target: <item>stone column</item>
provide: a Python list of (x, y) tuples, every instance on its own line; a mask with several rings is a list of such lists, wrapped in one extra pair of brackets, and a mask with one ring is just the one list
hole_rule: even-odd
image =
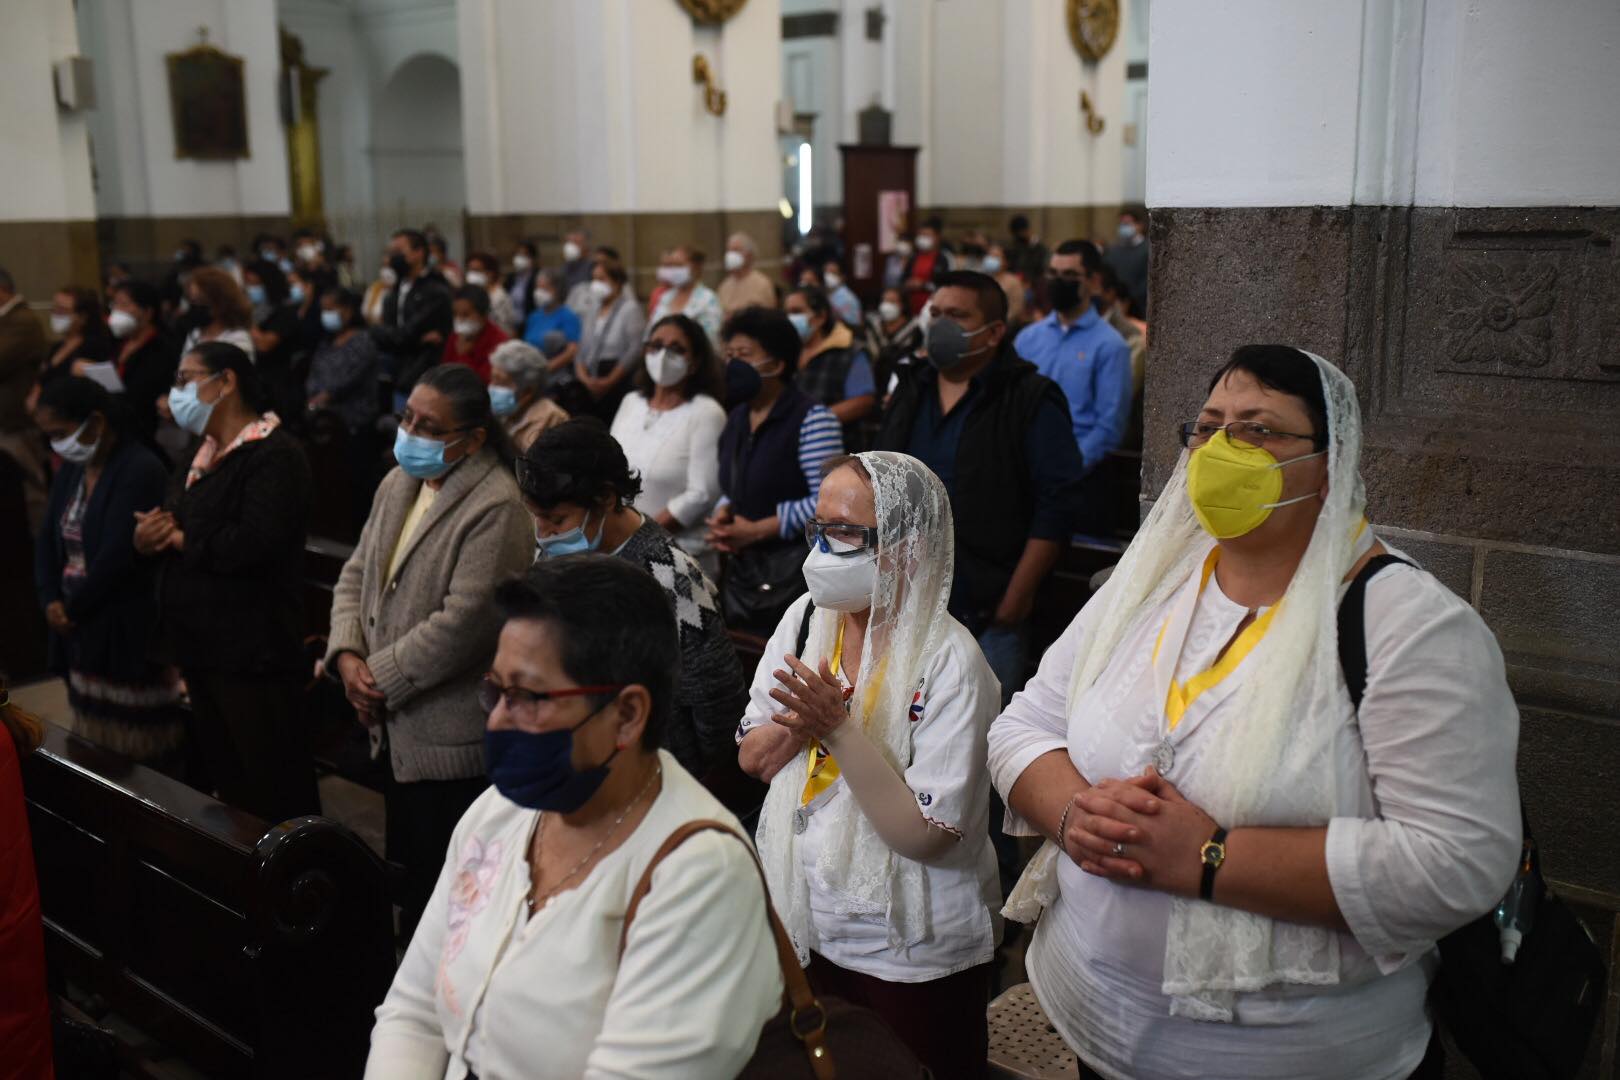
[[(201, 241), (210, 257), (218, 243), (245, 245), (257, 230), (285, 231), (290, 206), (285, 136), (280, 113), (278, 79), (280, 64), (275, 5), (257, 0), (206, 0), (153, 4), (138, 0), (98, 0), (76, 5), (79, 34), (95, 66), (99, 103), (89, 122), (96, 169), (95, 209), (100, 221), (100, 245), (106, 256), (131, 262), (139, 273), (167, 260), (181, 239)], [(242, 59), (249, 158), (219, 161), (178, 158), (176, 152), (166, 57), (197, 45), (202, 29), (213, 46)]]
[[(698, 26), (674, 1), (604, 0), (588, 4), (534, 4), (524, 0), (463, 0), (458, 9), (471, 243), (504, 254), (512, 242), (526, 236), (541, 243), (543, 262), (558, 262), (563, 234), (580, 224), (591, 230), (593, 242), (615, 245), (638, 275), (638, 291), (646, 295), (660, 250), (691, 241), (707, 254), (710, 280), (718, 280), (725, 237), (735, 229), (750, 231), (768, 260), (779, 246), (781, 220), (776, 208), (782, 179), (776, 151), (775, 107), (780, 95), (779, 3), (775, 0), (751, 0), (722, 27)], [(723, 116), (706, 108), (704, 87), (693, 80), (694, 57), (704, 57), (726, 99)]]
[[(1363, 466), (1374, 524), (1480, 611), (1499, 639), (1521, 711), (1520, 780), (1543, 849), (1546, 868), (1608, 942), (1620, 899), (1620, 828), (1612, 811), (1620, 765), (1620, 301), (1620, 9), (1610, 0), (1570, 0), (1554, 13), (1525, 5), (1408, 0), (1210, 5), (1188, 0), (1154, 0), (1151, 33), (1153, 147), (1147, 170), (1153, 253), (1152, 368), (1148, 374), (1143, 495), (1151, 499), (1165, 483), (1179, 452), (1172, 425), (1194, 414), (1210, 374), (1236, 344), (1293, 343), (1334, 359), (1357, 381), (1367, 431)], [(1616, 999), (1611, 994), (1603, 1072), (1613, 1075)]]
[(55, 62), (81, 53), (71, 7), (51, 0), (17, 0), (7, 6), (0, 41), (0, 190), (0, 263), (15, 276), (19, 290), (33, 303), (48, 305), (52, 293), (66, 283), (94, 287), (98, 279), (91, 169), (85, 112), (61, 110), (56, 102), (52, 69)]

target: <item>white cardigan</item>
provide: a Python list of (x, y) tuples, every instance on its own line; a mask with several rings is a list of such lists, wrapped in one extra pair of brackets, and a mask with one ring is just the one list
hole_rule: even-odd
[(750, 1058), (763, 1025), (780, 1007), (783, 987), (760, 878), (743, 843), (714, 832), (695, 835), (662, 863), (633, 923), (622, 962), (616, 952), (629, 896), (657, 847), (683, 822), (713, 818), (740, 830), (737, 821), (666, 752), (661, 752), (663, 788), (637, 829), (582, 880), (525, 921), (529, 877), (526, 852), (537, 816), (489, 788), (471, 807), (455, 830), (443, 873), (377, 1018), (365, 1076), (370, 1080), (459, 1080), (472, 1070), (483, 1080), (565, 1078), (733, 1077)]

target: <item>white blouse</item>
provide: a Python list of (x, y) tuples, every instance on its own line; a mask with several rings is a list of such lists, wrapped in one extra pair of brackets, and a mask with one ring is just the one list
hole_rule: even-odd
[(705, 521), (720, 497), (718, 444), (727, 416), (717, 401), (702, 393), (668, 411), (652, 411), (648, 397), (634, 390), (623, 398), (610, 430), (623, 449), (631, 467), (640, 474), (642, 490), (633, 507), (650, 517), (665, 509), (686, 526), (674, 535), (678, 546), (694, 556), (708, 550)]
[[(834, 800), (851, 798), (842, 776), (813, 801), (806, 828), (795, 846), (808, 881), (811, 916), (811, 949), (839, 966), (891, 982), (911, 983), (937, 979), (991, 961), (1000, 928), (1000, 881), (988, 830), (990, 780), (986, 760), (986, 734), (1000, 704), (1000, 687), (971, 634), (948, 615), (949, 631), (930, 660), (910, 706), (914, 730), (911, 759), (903, 775), (925, 818), (961, 838), (947, 858), (923, 867), (928, 880), (929, 937), (901, 952), (890, 946), (884, 919), (839, 913), (838, 897), (820, 880), (816, 867), (831, 815), (824, 812)], [(768, 643), (751, 685), (749, 703), (737, 734), (737, 740), (781, 709), (768, 692), (778, 685), (773, 674), (785, 654), (797, 651), (797, 637), (809, 599), (806, 595), (791, 605)]]
[(634, 832), (580, 882), (525, 919), (530, 882), (526, 855), (538, 814), (509, 801), (492, 786), (472, 805), (457, 827), (436, 889), (377, 1017), (366, 1073), (368, 1080), (459, 1080), (471, 1071), (484, 1080), (733, 1076), (751, 1057), (763, 1024), (780, 1009), (783, 986), (759, 873), (742, 842), (713, 832), (694, 835), (661, 864), (635, 917), (622, 960), (616, 952), (629, 896), (656, 849), (681, 823), (713, 818), (741, 831), (737, 821), (666, 752), (661, 752), (663, 788)]
[[(1331, 887), (1351, 932), (1339, 935), (1340, 983), (1329, 987), (1282, 985), (1236, 996), (1234, 1023), (1211, 1023), (1170, 1016), (1170, 1000), (1161, 990), (1171, 897), (1086, 875), (1069, 859), (1059, 858), (1059, 897), (1039, 921), (1026, 959), (1032, 987), (1062, 1036), (1098, 1074), (1115, 1080), (1221, 1076), (1305, 1080), (1396, 1080), (1410, 1074), (1424, 1054), (1431, 1028), (1423, 1007), (1438, 938), (1490, 908), (1503, 894), (1518, 858), (1520, 826), (1515, 766), (1518, 720), (1497, 644), (1478, 614), (1425, 571), (1397, 565), (1374, 577), (1365, 593), (1369, 680), (1358, 716), (1341, 681), (1333, 697), (1314, 706), (1344, 716), (1334, 750), (1337, 788), (1355, 809), (1334, 818), (1327, 829), (1326, 858)], [(1157, 701), (1151, 654), (1172, 607), (1200, 582), (1196, 573), (1182, 590), (1132, 628), (1097, 682), (1068, 713), (1065, 701), (1079, 643), (1101, 615), (1101, 602), (1088, 605), (1044, 657), (1036, 677), (997, 720), (990, 734), (990, 767), (1004, 799), (1028, 764), (1053, 749), (1065, 749), (1082, 776), (1092, 780), (1141, 774), (1166, 734), (1163, 699)], [(1195, 698), (1170, 736), (1175, 752), (1168, 776), (1195, 805), (1220, 784), (1218, 747), (1227, 726), (1244, 720), (1230, 704), (1250, 665), (1240, 663), (1230, 675)], [(1214, 576), (1197, 601), (1175, 676), (1178, 683), (1211, 666), (1248, 611), (1223, 595)], [(1008, 830), (1031, 835), (1029, 825), (1008, 811)], [(1309, 783), (1310, 778), (1279, 776), (1278, 784)]]

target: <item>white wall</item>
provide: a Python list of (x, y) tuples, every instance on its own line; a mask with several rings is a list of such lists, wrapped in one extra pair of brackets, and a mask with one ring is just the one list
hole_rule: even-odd
[(0, 221), (83, 220), (95, 217), (86, 114), (61, 112), (56, 105), (51, 67), (53, 62), (82, 52), (71, 8), (55, 0), (8, 0), (0, 31), (0, 193)]
[[(1124, 32), (1099, 64), (1084, 64), (1068, 38), (1063, 0), (1021, 0), (1017, 3), (942, 3), (938, 0), (882, 0), (889, 18), (880, 50), (882, 101), (894, 114), (894, 142), (919, 147), (917, 193), (920, 206), (1019, 206), (1112, 204), (1121, 201), (1123, 161), (1121, 135), (1128, 118), (1124, 82), (1126, 48)], [(1084, 87), (1107, 124), (1099, 137), (1085, 130), (1077, 99)], [(864, 15), (856, 11), (841, 24), (843, 33), (864, 37)]]
[[(678, 5), (637, 0), (462, 0), (458, 12), (469, 208), (473, 213), (669, 212), (772, 208), (778, 199), (774, 114), (780, 83), (778, 0), (752, 0), (720, 30), (696, 27)], [(729, 99), (726, 115), (717, 118), (706, 112), (690, 70), (694, 53), (706, 55)]]
[(1198, 0), (1155, 0), (1150, 33), (1154, 150), (1148, 164), (1148, 199), (1154, 206), (1375, 205), (1612, 205), (1620, 202), (1620, 5), (1611, 0), (1562, 0), (1558, 5), (1518, 5), (1501, 0), (1460, 5), (1447, 0), (1238, 0), (1213, 7)]
[[(79, 30), (96, 67), (99, 106), (90, 121), (98, 179), (96, 210), (102, 216), (184, 217), (218, 215), (285, 215), (289, 210), (286, 150), (278, 99), (279, 48), (274, 6), (261, 0), (164, 0), (160, 5), (137, 0), (96, 0), (76, 5)], [(220, 162), (176, 159), (165, 56), (195, 46), (198, 27), (207, 26), (211, 44), (243, 59), (249, 158)]]

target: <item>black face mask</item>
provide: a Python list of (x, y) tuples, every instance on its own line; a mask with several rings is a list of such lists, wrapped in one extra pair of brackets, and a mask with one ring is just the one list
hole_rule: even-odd
[(1059, 277), (1049, 276), (1046, 280), (1047, 295), (1055, 311), (1071, 311), (1080, 305), (1080, 282)]
[(389, 265), (396, 275), (399, 281), (405, 281), (410, 275), (410, 265), (408, 259), (402, 254), (396, 253), (389, 258)]
[(762, 377), (754, 366), (740, 359), (733, 359), (728, 362), (725, 373), (726, 385), (726, 404), (728, 409), (751, 401), (759, 393), (762, 386)]

